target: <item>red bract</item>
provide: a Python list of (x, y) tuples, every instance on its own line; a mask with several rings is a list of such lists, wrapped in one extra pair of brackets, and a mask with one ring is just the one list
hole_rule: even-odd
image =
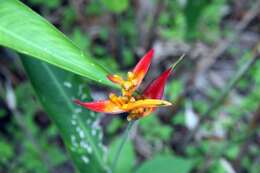
[(164, 72), (149, 84), (142, 94), (134, 94), (139, 85), (140, 85), (148, 70), (154, 53), (154, 49), (151, 49), (138, 63), (132, 71), (128, 72), (127, 79), (125, 80), (121, 77), (117, 75), (108, 75), (108, 79), (117, 84), (121, 86), (122, 95), (118, 96), (113, 93), (109, 95), (109, 99), (100, 101), (92, 102), (82, 102), (78, 100), (75, 100), (75, 103), (80, 105), (86, 108), (96, 112), (102, 112), (106, 113), (115, 114), (124, 112), (128, 112), (129, 114), (127, 118), (130, 122), (130, 120), (138, 119), (147, 115), (154, 111), (156, 107), (163, 106), (170, 106), (171, 104), (169, 101), (161, 100), (167, 80), (170, 74), (174, 67), (174, 66), (170, 68)]
[(172, 67), (167, 70), (163, 72), (163, 73), (150, 83), (144, 91), (143, 94), (146, 98), (161, 99), (163, 95), (165, 86), (168, 78), (173, 68)]

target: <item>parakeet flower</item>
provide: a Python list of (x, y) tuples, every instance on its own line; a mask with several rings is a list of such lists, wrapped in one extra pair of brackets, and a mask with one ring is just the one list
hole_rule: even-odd
[(170, 74), (174, 67), (174, 65), (165, 71), (148, 85), (144, 91), (139, 94), (136, 91), (139, 86), (144, 78), (148, 70), (151, 63), (152, 58), (154, 54), (154, 50), (152, 48), (138, 63), (133, 70), (127, 73), (127, 80), (118, 75), (108, 75), (108, 79), (114, 83), (120, 85), (121, 89), (121, 95), (118, 96), (114, 93), (109, 94), (109, 99), (105, 100), (90, 102), (82, 102), (79, 100), (75, 100), (75, 103), (80, 105), (86, 108), (96, 112), (101, 112), (111, 114), (117, 114), (125, 112), (129, 112), (127, 119), (128, 121), (135, 120), (148, 115), (152, 112), (158, 107), (164, 106), (168, 106), (173, 105), (169, 102), (161, 99), (163, 95), (165, 85), (168, 78)]

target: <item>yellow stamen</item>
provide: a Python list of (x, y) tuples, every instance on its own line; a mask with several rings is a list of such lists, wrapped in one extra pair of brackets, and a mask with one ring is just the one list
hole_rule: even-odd
[(130, 102), (135, 102), (135, 98), (133, 97), (131, 97), (130, 100)]
[(150, 114), (153, 110), (153, 108), (149, 108), (145, 107), (147, 108), (138, 108), (131, 110), (127, 118), (128, 121), (135, 120), (146, 116)]
[(135, 87), (138, 83), (138, 80), (137, 79), (133, 79), (132, 82), (132, 83)]
[(124, 86), (122, 87), (126, 90), (129, 90), (132, 86), (132, 85), (131, 81), (124, 81), (122, 85)]
[(128, 80), (133, 80), (134, 78), (134, 73), (132, 72), (128, 72)]
[(114, 93), (111, 93), (109, 96), (110, 101), (117, 105), (117, 106), (121, 106), (127, 103), (128, 101), (129, 100), (124, 97), (115, 95)]
[(131, 116), (127, 116), (127, 120), (130, 121), (132, 120)]

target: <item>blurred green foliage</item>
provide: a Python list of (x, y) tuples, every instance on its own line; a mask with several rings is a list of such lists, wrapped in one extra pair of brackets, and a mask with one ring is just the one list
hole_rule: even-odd
[[(63, 149), (61, 149), (57, 142), (58, 138), (58, 132), (56, 126), (48, 123), (44, 129), (37, 120), (42, 110), (38, 103), (35, 100), (34, 93), (29, 83), (27, 82), (21, 84), (15, 89), (15, 93), (18, 105), (18, 109), (22, 112), (22, 117), (23, 122), (22, 123), (26, 128), (25, 130), (21, 127), (21, 123), (16, 121), (18, 120), (14, 117), (12, 117), (11, 123), (8, 129), (9, 133), (13, 134), (12, 138), (7, 141), (1, 135), (0, 150), (0, 165), (9, 165), (8, 168), (0, 167), (0, 171), (4, 171), (15, 172), (33, 172), (46, 173), (50, 171), (49, 167), (50, 168), (58, 167), (68, 160), (68, 157), (65, 153)], [(43, 151), (38, 151), (40, 150), (35, 144), (35, 140)], [(46, 166), (45, 159), (48, 159), (50, 162)], [(47, 153), (48, 157), (44, 158), (45, 157), (42, 152)], [(21, 116), (21, 115), (12, 115), (15, 116)], [(19, 128), (22, 128), (20, 131)]]
[[(127, 173), (131, 173), (133, 172), (133, 168), (135, 164), (136, 156), (135, 152), (134, 151), (134, 147), (131, 141), (128, 141), (124, 146), (121, 153), (121, 157), (119, 159), (117, 165), (115, 169), (115, 173), (120, 173), (122, 172)], [(111, 164), (112, 166), (113, 160), (114, 158), (121, 141), (122, 140), (121, 137), (117, 137), (119, 138), (114, 139), (112, 143), (110, 145), (108, 156), (108, 160)]]
[(30, 3), (33, 5), (46, 6), (48, 8), (52, 9), (57, 8), (61, 5), (62, 1), (60, 0), (30, 0)]
[[(161, 124), (156, 116), (157, 115), (152, 114), (151, 116), (146, 117), (140, 121), (139, 126), (140, 124), (140, 129), (143, 134), (144, 139), (145, 139), (149, 142), (154, 143), (166, 141), (170, 139), (172, 132), (173, 129), (170, 126)], [(154, 128), (151, 128), (152, 127)]]
[(116, 13), (120, 13), (127, 9), (129, 4), (129, 0), (111, 0), (109, 1), (105, 0), (101, 0), (101, 1), (106, 8), (112, 12)]
[(176, 172), (181, 173), (189, 173), (191, 170), (193, 166), (193, 161), (175, 156), (169, 155), (156, 155), (158, 156), (154, 156), (154, 158), (145, 162), (137, 169), (136, 173), (146, 173), (155, 172), (172, 173)]
[[(226, 139), (214, 139), (204, 137), (195, 145), (188, 145), (185, 154), (172, 152), (178, 149), (173, 148), (172, 139), (176, 137), (176, 133), (185, 135), (185, 111), (179, 110), (176, 114), (164, 116), (164, 120), (155, 113), (139, 121), (138, 130), (143, 140), (149, 144), (152, 154), (150, 159), (141, 162), (134, 142), (129, 140), (124, 147), (115, 173), (130, 173), (134, 172), (139, 173), (161, 172), (166, 173), (187, 173), (201, 168), (207, 160), (206, 155), (213, 156), (214, 161), (209, 166), (208, 173), (226, 173), (222, 158), (231, 163), (238, 158), (240, 149), (248, 135), (248, 125), (249, 121), (246, 117), (256, 110), (259, 105), (260, 95), (260, 64), (258, 60), (248, 74), (241, 80), (233, 93), (239, 98), (237, 102), (228, 98), (223, 104), (220, 109), (214, 112), (212, 117), (213, 121), (208, 121), (200, 127), (207, 133), (214, 131), (214, 123), (221, 119), (221, 115), (225, 115), (225, 122), (220, 123), (222, 128), (228, 132)], [(60, 0), (23, 0), (29, 5), (33, 7), (51, 20), (55, 21), (56, 25), (73, 40), (75, 44), (91, 57), (95, 57), (97, 62), (108, 68), (112, 72), (120, 72), (133, 66), (137, 60), (138, 39), (143, 33), (138, 33), (136, 5), (133, 1), (125, 0), (89, 0), (85, 6), (81, 7), (87, 22), (81, 25), (81, 20), (78, 15), (80, 11), (71, 3), (64, 2)], [(18, 108), (22, 113), (23, 122), (37, 140), (50, 161), (49, 167), (45, 166), (44, 159), (29, 139), (26, 133), (20, 130), (14, 116), (8, 124), (8, 132), (14, 135), (9, 139), (4, 134), (0, 134), (0, 172), (8, 166), (9, 172), (48, 172), (51, 167), (57, 169), (67, 164), (71, 166), (63, 145), (61, 144), (58, 130), (50, 120), (44, 128), (36, 119), (45, 115), (40, 115), (43, 111), (36, 99), (28, 82), (22, 82), (14, 88), (17, 99)], [(233, 34), (228, 28), (222, 26), (223, 19), (230, 9), (234, 2), (229, 0), (199, 0), (173, 1), (164, 1), (165, 5), (158, 18), (156, 35), (162, 40), (191, 43), (198, 41), (211, 45), (215, 43), (222, 37)], [(121, 140), (120, 135), (125, 126), (125, 121), (113, 117), (104, 127), (105, 132), (108, 136), (105, 141), (109, 147), (108, 161), (112, 162), (117, 148)], [(211, 101), (215, 99), (220, 93), (221, 88), (209, 88), (205, 91), (206, 99), (189, 98), (180, 103), (183, 109), (185, 102), (192, 102), (193, 110), (199, 115), (206, 111)], [(169, 82), (166, 89), (165, 98), (173, 102), (184, 92), (187, 87), (184, 81), (174, 76), (173, 80)], [(252, 162), (253, 158), (259, 156), (260, 152), (257, 145), (252, 145), (249, 150), (249, 154), (241, 158), (242, 165), (246, 172), (258, 173), (260, 169), (258, 162)], [(229, 55), (236, 58), (232, 59), (236, 68), (252, 57), (250, 51), (241, 58), (237, 56), (239, 48), (235, 47), (228, 50)], [(104, 22), (100, 17), (111, 15), (113, 20)], [(5, 117), (8, 112), (0, 108), (0, 118)], [(143, 21), (146, 27), (152, 21)], [(1, 94), (1, 99), (5, 100), (5, 95)], [(157, 4), (159, 0), (155, 0), (151, 3)], [(120, 51), (114, 48), (120, 46)], [(93, 29), (87, 26), (94, 25)], [(236, 131), (231, 129), (237, 126)], [(54, 20), (58, 16), (59, 21)], [(114, 45), (116, 41), (120, 45)], [(51, 17), (54, 12), (55, 18)]]

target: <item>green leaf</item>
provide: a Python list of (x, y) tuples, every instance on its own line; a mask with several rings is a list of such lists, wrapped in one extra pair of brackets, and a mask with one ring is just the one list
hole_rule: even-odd
[[(112, 173), (132, 173), (132, 170), (134, 166), (135, 158), (134, 147), (131, 141), (129, 140), (128, 140), (123, 147), (123, 148), (121, 152), (120, 157), (118, 161), (117, 166), (114, 172)], [(112, 164), (113, 160), (115, 157), (116, 152), (120, 144), (122, 139), (121, 138), (117, 138), (117, 139), (113, 141), (110, 145), (108, 157), (110, 163)]]
[(239, 152), (239, 145), (232, 145), (228, 148), (226, 148), (226, 150), (225, 155), (231, 160), (237, 159), (236, 158)]
[(174, 100), (175, 99), (182, 93), (184, 88), (184, 83), (183, 85), (182, 81), (178, 80), (175, 80), (171, 82), (166, 86), (166, 91), (167, 95), (169, 95), (170, 100)]
[(160, 155), (156, 156), (152, 159), (145, 162), (137, 169), (136, 173), (149, 173), (153, 172), (172, 173), (189, 173), (193, 166), (193, 162), (190, 160), (178, 157), (174, 157), (170, 155)]
[(0, 109), (0, 118), (4, 117), (6, 113), (7, 112), (3, 109)]
[(31, 3), (35, 5), (39, 5), (43, 6), (44, 5), (50, 8), (56, 8), (61, 4), (61, 0), (30, 0), (30, 4)]
[(0, 136), (0, 156), (1, 154), (0, 161), (0, 165), (3, 164), (7, 163), (10, 158), (14, 155), (14, 149), (13, 149), (11, 144), (6, 142), (3, 138), (3, 137)]
[(108, 134), (112, 134), (117, 132), (116, 131), (120, 128), (122, 124), (122, 120), (118, 118), (116, 118), (112, 119), (112, 120), (107, 126), (107, 130)]
[(22, 63), (34, 89), (43, 107), (58, 128), (69, 153), (80, 172), (104, 172), (107, 168), (105, 161), (103, 160), (104, 152), (104, 148), (101, 142), (102, 138), (102, 131), (98, 124), (99, 120), (98, 116), (93, 112), (88, 111), (87, 109), (83, 109), (72, 102), (76, 98), (86, 101), (90, 99), (88, 88), (82, 84), (79, 77), (56, 67), (32, 58), (22, 57)]
[(76, 44), (83, 50), (88, 50), (89, 46), (90, 48), (90, 42), (91, 44), (90, 40), (87, 35), (83, 33), (80, 29), (81, 28), (75, 27), (71, 36), (71, 38), (74, 42)]
[(192, 0), (188, 0), (187, 2), (184, 10), (187, 27), (186, 35), (187, 39), (193, 39), (197, 38), (198, 32), (198, 26), (200, 18), (203, 13), (204, 9), (208, 6), (209, 2), (206, 0), (195, 0), (197, 1)]
[(7, 46), (5, 47), (11, 48), (19, 52), (47, 62), (54, 65), (72, 72), (86, 77), (92, 80), (106, 85), (115, 86), (106, 78), (107, 72), (103, 67), (98, 64), (86, 54), (82, 51), (63, 34), (59, 31), (52, 25), (46, 20), (37, 14), (28, 7), (19, 1), (15, 0), (0, 0), (0, 45)]
[[(161, 124), (158, 119), (157, 116), (153, 115), (147, 117), (146, 118), (139, 121), (140, 129), (145, 135), (144, 134), (144, 138), (150, 142), (152, 142), (156, 143), (159, 141), (168, 140), (170, 137), (172, 133), (172, 128), (166, 125)], [(154, 128), (151, 128), (152, 127)]]
[(129, 0), (108, 0), (110, 1), (106, 0), (102, 0), (102, 2), (108, 9), (109, 10), (112, 12), (116, 13), (120, 13), (127, 9), (129, 5)]

